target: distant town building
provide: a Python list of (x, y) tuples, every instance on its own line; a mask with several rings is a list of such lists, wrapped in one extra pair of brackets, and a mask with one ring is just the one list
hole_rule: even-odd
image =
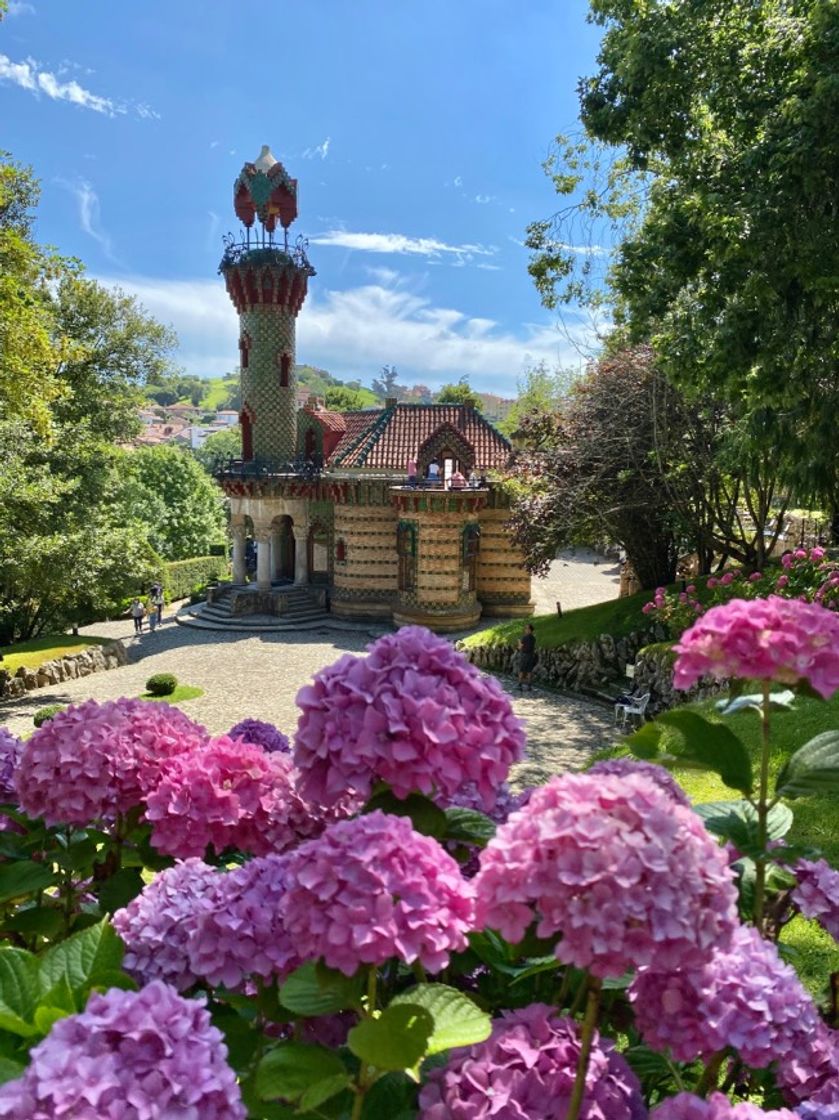
[(478, 393), (483, 403), (482, 411), (484, 416), (493, 423), (500, 423), (504, 421), (515, 403), (515, 398), (504, 398), (495, 394), (489, 393)]

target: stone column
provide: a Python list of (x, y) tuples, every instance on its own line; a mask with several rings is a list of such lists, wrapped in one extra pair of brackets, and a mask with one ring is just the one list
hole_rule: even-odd
[(231, 526), (232, 538), (232, 582), (237, 585), (244, 585), (247, 579), (246, 568), (246, 528), (244, 524), (235, 524)]
[(271, 590), (271, 543), (272, 531), (269, 527), (256, 529), (255, 534), (257, 545), (257, 586), (259, 590)]
[(308, 537), (309, 527), (308, 523), (295, 521), (293, 526), (295, 542), (295, 585), (308, 585)]
[(277, 580), (280, 578), (280, 571), (282, 555), (282, 548), (281, 529), (277, 526), (272, 527), (271, 544), (271, 565), (272, 579)]

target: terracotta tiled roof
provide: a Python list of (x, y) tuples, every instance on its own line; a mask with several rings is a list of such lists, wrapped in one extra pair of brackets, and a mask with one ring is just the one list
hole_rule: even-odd
[(307, 407), (304, 411), (316, 419), (325, 427), (333, 431), (342, 432), (346, 432), (346, 424), (344, 414), (324, 409), (314, 409)]
[(347, 429), (328, 464), (335, 467), (404, 471), (408, 461), (418, 455), (422, 447), (441, 429), (451, 429), (475, 451), (474, 468), (479, 471), (503, 467), (509, 460), (511, 449), (509, 442), (471, 406), (448, 404), (417, 405), (401, 403), (386, 409), (343, 414)]

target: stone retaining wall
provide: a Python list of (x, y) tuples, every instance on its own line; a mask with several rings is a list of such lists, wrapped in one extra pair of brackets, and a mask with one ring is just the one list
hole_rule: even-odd
[(128, 660), (127, 650), (121, 641), (116, 640), (100, 645), (93, 645), (80, 652), (45, 662), (36, 669), (22, 667), (12, 676), (6, 679), (4, 688), (0, 683), (0, 698), (5, 699), (14, 699), (36, 689), (55, 685), (68, 680), (87, 676), (97, 672), (112, 669), (127, 664)]
[(675, 706), (693, 702), (719, 695), (728, 689), (728, 681), (709, 681), (684, 692), (674, 689), (672, 681), (675, 656), (669, 644), (662, 643), (649, 646), (640, 652), (635, 662), (634, 691), (641, 693), (650, 692), (649, 714), (654, 715)]

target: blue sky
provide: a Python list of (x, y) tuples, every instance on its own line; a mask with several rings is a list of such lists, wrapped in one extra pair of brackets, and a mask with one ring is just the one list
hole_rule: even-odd
[(115, 4), (110, 0), (14, 0), (0, 28), (0, 145), (34, 169), (43, 182), (37, 236), (84, 261), (92, 275), (138, 295), (149, 311), (178, 329), (180, 363), (190, 372), (212, 376), (236, 368), (236, 319), (216, 271), (223, 233), (238, 228), (232, 209), (232, 183), (242, 164), (268, 143), (299, 183), (300, 216), (291, 231), (310, 237), (310, 258), (317, 271), (298, 322), (298, 359), (368, 383), (384, 363), (397, 365), (401, 381), (438, 385), (465, 374), (476, 389), (512, 395), (523, 369), (538, 360), (577, 366), (581, 355), (552, 314), (542, 309), (526, 270), (527, 254), (520, 244), (528, 221), (551, 214), (555, 199), (541, 167), (555, 133), (577, 127), (576, 80), (593, 69), (599, 31), (585, 22), (586, 0), (237, 0), (145, 0), (138, 4)]

